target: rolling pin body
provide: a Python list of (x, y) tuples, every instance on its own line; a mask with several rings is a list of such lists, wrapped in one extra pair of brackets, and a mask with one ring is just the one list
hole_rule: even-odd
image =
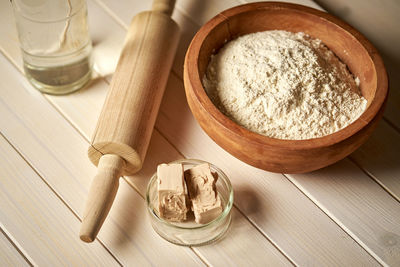
[(85, 208), (79, 237), (86, 242), (92, 242), (100, 229), (110, 209), (118, 189), (118, 178), (122, 175), (130, 175), (141, 169), (147, 150), (175, 54), (179, 39), (179, 27), (170, 17), (174, 6), (175, 0), (155, 0), (151, 11), (140, 13), (133, 18), (114, 74), (110, 85), (110, 89), (102, 109), (88, 154), (91, 161), (98, 166), (98, 174), (93, 178)]
[(142, 12), (133, 18), (114, 76), (111, 83), (111, 88), (107, 97), (100, 116), (88, 154), (92, 162), (96, 165), (103, 154), (115, 154), (121, 156), (128, 163), (123, 174), (133, 174), (141, 168), (151, 136), (155, 121), (174, 57), (179, 38), (179, 29), (175, 22), (166, 14), (159, 12)]

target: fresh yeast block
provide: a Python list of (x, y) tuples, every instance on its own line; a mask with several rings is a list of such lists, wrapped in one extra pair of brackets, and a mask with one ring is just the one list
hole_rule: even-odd
[(183, 165), (179, 164), (160, 164), (157, 168), (158, 186), (159, 212), (161, 217), (169, 221), (181, 222), (186, 220), (186, 214), (188, 210), (186, 202), (187, 192), (184, 177)]
[(222, 205), (221, 200), (216, 190), (215, 184), (217, 180), (217, 176), (215, 178), (211, 172), (209, 164), (205, 163), (206, 164), (201, 164), (185, 171), (185, 178), (191, 203), (191, 209), (193, 210), (195, 217), (195, 221), (200, 224), (204, 224), (209, 222), (217, 217), (222, 211)]

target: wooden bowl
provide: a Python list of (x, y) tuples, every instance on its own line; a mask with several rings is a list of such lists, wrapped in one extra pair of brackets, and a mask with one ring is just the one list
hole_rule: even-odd
[[(184, 82), (187, 99), (191, 110), (197, 120), (206, 133), (220, 146), (239, 159), (256, 167), (273, 172), (286, 173), (303, 173), (318, 169), (334, 163), (350, 154), (366, 141), (373, 131), (382, 115), (388, 92), (387, 74), (382, 60), (377, 51), (365, 37), (349, 25), (329, 14), (300, 5), (275, 2), (261, 2), (242, 5), (227, 10), (214, 17), (199, 30), (191, 42), (186, 55), (184, 67)], [(354, 122), (340, 131), (323, 137), (304, 140), (285, 140), (272, 138), (252, 132), (238, 125), (218, 110), (207, 96), (201, 81), (211, 56), (228, 41), (242, 35), (267, 30), (284, 30), (294, 32), (303, 32), (315, 38), (322, 40), (349, 68), (352, 73), (360, 79), (360, 86), (361, 92), (368, 102), (366, 111)]]

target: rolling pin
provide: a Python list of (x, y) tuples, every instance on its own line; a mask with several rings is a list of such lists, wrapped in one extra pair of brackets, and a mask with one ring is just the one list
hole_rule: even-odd
[(123, 175), (132, 175), (141, 169), (148, 147), (164, 91), (174, 58), (179, 39), (179, 27), (171, 18), (176, 0), (153, 0), (152, 10), (137, 14), (132, 20), (109, 90), (98, 121), (88, 153), (90, 159), (98, 168), (97, 175), (93, 178), (86, 203), (79, 235), (84, 242), (92, 242), (96, 237), (111, 207), (119, 186), (119, 177)]

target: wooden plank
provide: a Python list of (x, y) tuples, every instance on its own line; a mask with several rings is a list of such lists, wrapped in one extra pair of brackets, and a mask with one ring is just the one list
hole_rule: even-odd
[[(302, 265), (316, 264), (323, 265), (335, 264), (340, 265), (352, 263), (356, 264), (371, 264), (371, 257), (341, 229), (313, 204), (286, 179), (281, 175), (267, 172), (254, 168), (236, 159), (215, 144), (200, 128), (189, 111), (185, 98), (183, 88), (179, 80), (171, 78), (165, 94), (158, 119), (156, 125), (163, 133), (186, 157), (204, 159), (210, 161), (224, 169), (230, 178), (235, 189), (237, 207), (244, 213), (283, 251), (297, 264)], [(340, 251), (341, 258), (333, 257)], [(366, 260), (367, 263), (356, 262)]]
[[(123, 182), (121, 182), (120, 188), (113, 208), (110, 213), (111, 218), (118, 218), (122, 222), (117, 226), (123, 230), (119, 231), (106, 230), (109, 224), (114, 226), (115, 222), (110, 222), (110, 218), (106, 222), (100, 235), (100, 239), (114, 252), (113, 247), (118, 246), (118, 242), (125, 243), (135, 243), (132, 239), (138, 243), (145, 242), (150, 251), (163, 254), (164, 258), (160, 255), (154, 255), (150, 258), (161, 260), (165, 263), (170, 260), (174, 263), (174, 258), (165, 259), (165, 249), (153, 249), (157, 246), (148, 241), (149, 237), (156, 242), (160, 242), (160, 238), (150, 229), (150, 224), (147, 220), (145, 207), (143, 199), (140, 199), (132, 189)], [(225, 240), (225, 245), (219, 245), (220, 249), (218, 251), (207, 253), (207, 261), (217, 263), (220, 256), (224, 254), (226, 258), (230, 258), (234, 261), (241, 261), (241, 252), (234, 255), (225, 254), (229, 251), (234, 250), (246, 252), (246, 248), (252, 248), (252, 252), (256, 253), (271, 262), (275, 262), (280, 264), (289, 263), (279, 252), (279, 251), (263, 238), (261, 234), (250, 225), (242, 215), (236, 215), (236, 221), (232, 226), (233, 231), (237, 232), (233, 239), (236, 242), (229, 242), (230, 238)], [(162, 148), (167, 144), (164, 140), (160, 145), (155, 146), (151, 145), (149, 153), (157, 155), (171, 155), (175, 152), (171, 146), (169, 149)], [(129, 245), (124, 249), (119, 249), (115, 254), (124, 261), (124, 257), (135, 257), (138, 263), (140, 259)], [(71, 186), (64, 185), (68, 190), (63, 190), (57, 186), (53, 186), (55, 190), (62, 193), (64, 199), (68, 200), (71, 198), (70, 194), (78, 189), (79, 185), (71, 184), (75, 188), (71, 190)], [(20, 145), (23, 152), (29, 155), (30, 160), (34, 152), (29, 151), (29, 146), (34, 146), (34, 141), (26, 138), (27, 143)], [(49, 157), (45, 155), (41, 155), (41, 161), (33, 160), (33, 164), (41, 171), (45, 174), (49, 172), (41, 162)], [(156, 163), (170, 161), (165, 159), (156, 162), (147, 160), (144, 169), (154, 171), (156, 167)], [(146, 218), (142, 224), (145, 227), (127, 227), (134, 222), (141, 221)], [(83, 178), (88, 171), (81, 165), (77, 170)], [(79, 166), (76, 162), (82, 161), (87, 163), (88, 159), (83, 159), (80, 155), (76, 155), (77, 161), (71, 165)], [(253, 241), (249, 244), (245, 242), (240, 242), (240, 239), (251, 236)], [(177, 250), (184, 249), (171, 245), (165, 241), (160, 243), (164, 246), (175, 248)], [(135, 203), (135, 212), (127, 208), (128, 203)], [(142, 185), (146, 185), (150, 176), (148, 172), (143, 181)], [(36, 153), (41, 154), (41, 149), (35, 148)], [(48, 179), (51, 185), (59, 183)], [(21, 144), (20, 140), (15, 141), (16, 137), (12, 137), (14, 142)], [(143, 177), (143, 172), (140, 172), (137, 177)], [(57, 158), (64, 158), (57, 153)], [(79, 196), (72, 196), (79, 201)], [(86, 157), (85, 153), (79, 152), (84, 157)], [(53, 122), (52, 126), (60, 124)], [(76, 204), (70, 206), (75, 209)], [(27, 134), (21, 133), (25, 138)], [(8, 124), (14, 124), (11, 120)], [(84, 188), (87, 189), (88, 185), (87, 183)], [(131, 223), (123, 223), (128, 220)], [(183, 255), (178, 257), (182, 260)], [(156, 139), (162, 137), (157, 135)], [(127, 234), (130, 238), (123, 236)], [(64, 133), (65, 137), (69, 133)], [(161, 154), (159, 150), (164, 151)], [(145, 187), (142, 186), (142, 192)], [(61, 171), (58, 176), (62, 175)], [(76, 139), (73, 143), (77, 143)], [(13, 101), (7, 101), (8, 103)]]
[[(242, 255), (247, 255), (246, 248), (256, 255), (262, 255), (265, 260), (281, 264), (287, 264), (288, 262), (276, 248), (267, 240), (240, 214), (235, 211), (236, 222), (232, 223), (232, 229), (236, 234), (231, 238), (224, 239), (222, 246), (219, 242), (218, 250), (209, 250), (206, 255), (202, 255), (211, 263), (218, 263), (218, 259), (222, 256), (226, 258), (230, 258), (232, 262), (239, 262), (247, 259), (243, 259)], [(95, 93), (91, 92), (91, 87), (76, 94), (60, 97), (46, 96), (63, 114), (67, 118), (71, 118), (77, 128), (81, 130), (83, 135), (87, 137), (91, 128), (93, 129), (102, 104), (87, 105), (79, 96), (89, 100), (91, 95), (96, 98), (98, 102), (103, 102), (108, 85), (97, 79)], [(159, 134), (155, 133), (151, 142), (149, 152), (155, 155), (163, 155), (164, 159), (154, 160), (152, 156), (148, 156), (152, 161), (146, 160), (144, 168), (153, 171), (155, 170), (157, 163), (170, 161), (182, 157), (180, 156), (167, 159), (167, 156), (175, 155), (179, 155)], [(129, 178), (136, 181), (130, 183), (136, 188), (139, 182), (141, 192), (144, 196), (144, 190), (151, 173), (142, 170), (138, 175)], [(89, 7), (92, 13), (98, 14), (96, 17), (106, 25), (115, 25), (124, 36), (124, 31), (109, 18), (104, 16), (101, 10), (96, 9), (97, 6), (89, 3)], [(117, 217), (133, 217), (124, 209), (120, 210), (118, 205), (126, 206), (126, 204), (118, 204), (119, 199), (124, 199), (120, 192), (115, 201), (114, 207), (111, 211), (112, 218), (116, 208), (119, 213), (126, 213)], [(95, 34), (99, 44), (103, 43), (102, 38), (109, 38), (107, 29), (116, 32), (115, 28), (105, 26), (103, 30)], [(71, 166), (80, 163), (89, 161), (80, 156), (86, 157), (86, 153), (79, 152), (80, 154)], [(107, 241), (108, 238), (112, 239), (115, 234), (106, 232), (101, 238), (105, 244), (109, 244)], [(71, 193), (55, 186), (56, 189), (67, 195), (62, 196), (67, 199)], [(251, 237), (252, 242), (242, 242), (241, 239)], [(138, 232), (132, 232), (128, 231), (129, 236), (135, 236)], [(25, 151), (27, 144), (23, 144), (21, 149)], [(238, 251), (232, 255), (228, 254), (231, 251)], [(85, 177), (89, 171), (80, 174)], [(140, 230), (140, 233), (146, 233), (150, 231)], [(160, 140), (156, 146), (151, 144)], [(74, 203), (70, 206), (73, 208), (78, 204)], [(79, 201), (79, 195), (73, 197)], [(254, 256), (254, 265), (258, 262)], [(56, 183), (55, 181), (49, 181), (52, 185)], [(37, 165), (41, 168), (45, 168), (40, 164)], [(144, 177), (139, 179), (135, 179), (135, 177)], [(117, 233), (117, 237), (122, 235)], [(63, 157), (58, 154), (57, 157)], [(86, 168), (81, 165), (80, 168)], [(82, 169), (76, 170), (82, 172)], [(165, 146), (169, 146), (167, 150)], [(143, 172), (147, 174), (143, 176)], [(200, 248), (199, 253), (202, 253)]]
[[(215, 1), (211, 0), (201, 1), (192, 1), (178, 0), (176, 3), (176, 7), (172, 16), (173, 18), (179, 25), (181, 30), (181, 39), (177, 51), (173, 67), (173, 71), (180, 77), (182, 78), (183, 64), (186, 51), (193, 37), (201, 25), (225, 9), (237, 5), (253, 1), (231, 0)], [(99, 0), (95, 0), (108, 10), (125, 28), (129, 25), (132, 18), (136, 13), (149, 9), (151, 5), (151, 1), (144, 2), (139, 5), (134, 1), (125, 1)], [(305, 4), (317, 8), (319, 6), (310, 0), (297, 0), (298, 3)], [(291, 2), (290, 0), (286, 0), (286, 2)]]
[[(370, 263), (374, 261), (369, 257), (368, 258), (368, 254), (364, 252), (361, 248), (356, 245), (355, 246), (355, 251), (357, 251), (363, 255), (366, 255), (366, 259), (367, 261), (371, 260)], [(174, 133), (173, 133), (175, 136), (178, 131), (180, 134), (183, 129), (179, 128), (176, 128), (176, 122), (174, 122), (172, 127), (170, 127)], [(171, 101), (171, 99), (175, 99), (176, 95), (176, 91), (174, 95), (172, 98), (169, 99), (171, 105), (178, 104), (179, 102), (179, 106), (176, 107), (179, 109), (180, 109), (181, 101), (178, 101), (178, 103), (175, 101)], [(179, 113), (177, 114), (173, 114), (172, 116), (168, 116), (168, 117), (173, 118), (174, 115), (175, 117), (176, 118), (180, 118), (181, 120), (183, 115), (185, 118), (186, 114), (184, 113)], [(195, 132), (196, 133), (200, 132), (199, 129), (194, 128), (192, 132), (191, 130), (191, 135), (195, 140), (196, 138)], [(183, 89), (181, 83), (179, 84), (181, 85), (172, 84), (174, 85), (169, 85), (167, 90), (170, 90), (171, 87), (177, 87), (181, 90)], [(302, 252), (298, 252), (302, 250), (300, 249), (297, 250), (299, 251), (295, 252), (292, 254), (299, 253), (297, 258), (303, 258), (304, 261), (305, 259), (304, 254), (301, 256)], [(354, 260), (354, 258), (353, 256), (349, 254), (349, 257), (346, 259), (347, 261)], [(350, 243), (350, 248), (353, 244), (352, 243), (352, 241), (349, 237), (347, 241), (349, 245)], [(339, 228), (333, 223), (328, 228), (330, 227), (335, 228)], [(187, 125), (186, 123), (185, 127), (186, 125), (185, 129), (190, 129), (191, 127), (191, 125)], [(130, 9), (126, 6), (122, 6), (123, 9), (128, 10), (126, 9)], [(319, 215), (323, 218), (326, 216), (322, 213)], [(179, 99), (185, 101), (184, 98), (180, 98), (179, 96)], [(120, 14), (119, 12), (115, 12), (115, 14)], [(337, 229), (338, 232), (342, 231), (339, 229)], [(190, 144), (190, 142), (186, 142), (186, 144)], [(175, 145), (176, 145), (175, 140), (173, 140)], [(320, 244), (318, 244), (317, 247), (320, 247)], [(328, 220), (330, 219), (326, 218), (327, 221), (330, 221)], [(323, 256), (319, 258), (324, 258), (324, 256)], [(175, 116), (175, 115), (179, 115), (180, 116)], [(325, 250), (325, 248), (321, 249), (324, 250)], [(305, 252), (306, 255), (308, 253), (306, 252)], [(290, 187), (290, 183), (288, 186)], [(300, 244), (301, 242), (299, 238)], [(169, 109), (167, 108), (166, 108), (167, 110)], [(168, 124), (168, 122), (165, 123)], [(316, 229), (314, 228), (312, 228), (312, 229)], [(119, 5), (120, 6), (121, 8), (121, 5)], [(164, 130), (163, 131), (165, 134)], [(343, 232), (342, 235), (344, 234)], [(341, 244), (340, 247), (342, 246)], [(121, 4), (120, 2), (119, 4)], [(170, 113), (169, 115), (171, 115)], [(186, 139), (185, 141), (187, 141)], [(300, 193), (299, 195), (301, 195)], [(318, 210), (317, 208), (316, 210)], [(310, 228), (311, 230), (311, 226)], [(315, 260), (314, 258), (313, 260)], [(165, 102), (165, 99), (164, 100)], [(176, 111), (176, 108), (175, 109)], [(329, 223), (328, 224), (329, 226)], [(322, 244), (322, 241), (321, 242)], [(286, 250), (285, 251), (286, 253)], [(303, 252), (304, 253), (304, 250)]]
[(260, 234), (255, 235), (251, 234), (255, 229), (237, 209), (233, 209), (231, 226), (223, 239), (209, 245), (196, 248), (199, 254), (204, 256), (208, 264), (212, 266), (284, 266), (294, 266), (287, 259), (283, 257), (277, 249), (269, 242)]
[(370, 175), (400, 202), (400, 159), (399, 155), (400, 147), (400, 133), (395, 130), (382, 120), (379, 125), (376, 131), (366, 143), (353, 153), (350, 157), (352, 159), (359, 165), (363, 166), (367, 173)]
[[(181, 104), (180, 102), (179, 104), (178, 103), (175, 103), (175, 104), (178, 104), (178, 105)], [(187, 127), (187, 128), (190, 128), (190, 127)], [(171, 116), (168, 116), (171, 117)], [(193, 132), (192, 132), (193, 135)], [(175, 140), (173, 142), (174, 142)], [(170, 115), (170, 114), (169, 115)], [(161, 128), (160, 128), (161, 129)], [(178, 130), (179, 131), (179, 130)], [(171, 140), (171, 139), (170, 139)], [(176, 145), (176, 144), (175, 144)]]
[(318, 171), (307, 174), (297, 175), (288, 175), (291, 181), (310, 197), (312, 200), (354, 238), (359, 243), (382, 263), (391, 266), (400, 265), (400, 204), (372, 180), (365, 175), (361, 175), (358, 170), (347, 158), (336, 164)]
[[(400, 178), (399, 180), (400, 172), (398, 168), (400, 164), (398, 156), (398, 152), (400, 148), (400, 137), (397, 132), (390, 127), (386, 123), (382, 123), (380, 127), (368, 143), (361, 148), (358, 152), (354, 153), (354, 157), (365, 170), (374, 176), (378, 182), (399, 200), (400, 192)], [(389, 103), (388, 106), (390, 115), (385, 117), (391, 117), (397, 112), (393, 112), (393, 108), (394, 104)], [(375, 186), (371, 185), (371, 188), (377, 189), (381, 193), (383, 198), (387, 197), (384, 192), (382, 192)], [(398, 16), (392, 16), (388, 19), (398, 20)], [(195, 21), (200, 24), (203, 23), (208, 19), (206, 17), (205, 21)], [(370, 243), (366, 242), (363, 246), (367, 248)], [(370, 228), (379, 228), (379, 225), (374, 225)], [(378, 257), (382, 256), (382, 252), (378, 256)], [(389, 258), (388, 261), (394, 260)], [(378, 138), (384, 136), (386, 138)], [(388, 33), (388, 30), (383, 32)], [(368, 181), (368, 178), (363, 178)], [(317, 8), (319, 6), (312, 6)], [(392, 32), (395, 32), (393, 28)], [(374, 153), (375, 151), (380, 153)]]
[[(188, 1), (177, 1), (177, 9), (174, 14), (175, 18), (179, 23), (183, 29), (183, 39), (180, 46), (184, 49), (178, 49), (177, 62), (179, 66), (178, 68), (174, 67), (174, 71), (179, 77), (182, 69), (182, 63), (178, 58), (183, 58), (187, 45), (190, 41), (191, 36), (193, 36), (195, 31), (200, 27), (200, 25), (217, 13), (224, 9), (234, 5), (233, 1), (218, 1), (217, 3), (214, 1), (202, 1), (201, 5)], [(114, 16), (118, 16), (122, 19), (120, 19), (126, 26), (129, 21), (134, 4), (129, 1), (116, 2), (107, 0), (104, 0), (105, 5), (113, 12)], [(396, 187), (400, 187), (400, 179), (392, 179), (392, 183), (388, 184), (384, 181), (380, 181), (380, 177), (376, 175), (376, 179), (379, 183), (386, 184), (390, 187), (394, 186)], [(313, 2), (305, 0), (298, 1), (298, 3), (311, 6), (312, 7), (320, 9), (318, 5)], [(359, 166), (369, 172), (369, 165), (363, 165)], [(117, 50), (120, 48), (117, 47), (109, 50)], [(387, 188), (390, 190), (395, 191), (396, 189)], [(389, 105), (387, 110), (391, 110), (390, 105)], [(102, 34), (106, 35), (103, 30)], [(185, 14), (183, 16), (179, 13)]]
[(7, 51), (11, 58), (16, 59), (14, 60), (20, 64), (22, 64), (22, 58), (20, 50), (20, 45), (18, 37), (16, 30), (15, 20), (14, 19), (11, 1), (4, 1), (0, 3), (0, 22), (1, 28), (0, 41), (0, 45), (3, 51)]
[(0, 262), (5, 266), (31, 266), (31, 263), (25, 259), (15, 247), (11, 241), (7, 238), (5, 234), (1, 231), (0, 234)]
[[(224, 238), (216, 243), (205, 246), (193, 248), (209, 265), (220, 265), (222, 261), (227, 266), (249, 265), (256, 266), (265, 266), (266, 261), (272, 266), (284, 266), (291, 265), (289, 261), (262, 235), (258, 232), (238, 210), (234, 207), (232, 210), (232, 220), (230, 228)], [(164, 138), (153, 138), (150, 147), (147, 158), (159, 163), (166, 163), (183, 158)], [(134, 176), (130, 176), (126, 178), (128, 182), (138, 189), (138, 191), (145, 195), (147, 184), (150, 178), (154, 173), (157, 167), (145, 164), (141, 172)], [(157, 131), (152, 134), (158, 136)], [(160, 147), (164, 149), (155, 149)]]
[[(369, 246), (371, 246), (375, 248), (373, 248), (378, 254), (374, 253), (376, 257), (380, 258), (381, 262), (385, 262), (383, 261), (386, 260), (389, 262), (394, 259), (392, 258), (387, 259), (383, 257), (378, 248), (373, 246), (376, 244), (367, 243), (363, 243), (364, 247), (370, 251), (371, 251)], [(371, 188), (369, 189), (374, 190), (378, 190), (381, 189), (374, 184), (370, 184)], [(387, 199), (388, 195), (384, 193), (386, 192), (379, 192), (383, 195), (381, 196), (386, 198), (389, 202), (388, 202), (390, 205), (390, 197), (388, 198)], [(357, 173), (362, 175), (356, 168), (351, 169)], [(179, 106), (183, 103), (177, 103), (180, 101), (175, 101), (175, 105)], [(377, 225), (372, 225), (371, 228), (372, 229), (379, 227), (381, 225), (375, 226)], [(199, 146), (190, 148), (188, 149), (199, 149)], [(173, 118), (171, 113), (169, 113), (168, 116), (169, 118)], [(364, 177), (364, 180), (371, 181), (367, 178), (369, 177)], [(176, 146), (182, 151), (183, 151), (180, 146)], [(393, 217), (389, 217), (386, 219), (393, 219)], [(171, 122), (170, 120), (167, 124), (168, 124), (172, 123)], [(362, 191), (358, 191), (358, 193), (362, 193)], [(175, 139), (171, 139), (174, 140), (171, 142), (175, 142)], [(191, 135), (194, 134), (192, 130)], [(188, 145), (187, 140), (186, 141), (186, 145)], [(182, 111), (180, 111), (180, 114), (182, 114)], [(192, 128), (190, 127), (184, 127), (187, 128)], [(168, 108), (164, 110), (169, 110)], [(352, 235), (353, 237), (357, 235)], [(201, 145), (204, 146), (204, 143)], [(396, 251), (396, 248), (393, 250)], [(167, 139), (171, 140), (170, 138)], [(185, 141), (181, 142), (184, 143)], [(169, 137), (168, 134), (167, 137)], [(382, 253), (385, 254), (385, 253), (386, 252)]]
[[(173, 70), (179, 77), (183, 77), (182, 73), (183, 69), (183, 65), (185, 53), (188, 46), (195, 33), (199, 27), (193, 20), (191, 20), (181, 12), (180, 13), (179, 9), (178, 3), (174, 11), (172, 17), (178, 24), (180, 27), (181, 32), (181, 36), (179, 44), (175, 58), (173, 66)], [(147, 1), (146, 4), (137, 5), (135, 1), (124, 1), (120, 2), (112, 1), (102, 1), (96, 0), (96, 2), (107, 9), (112, 16), (118, 18), (118, 21), (126, 28), (130, 23), (131, 19), (139, 12), (149, 9), (151, 5), (151, 1)], [(124, 33), (125, 36), (125, 30)]]
[[(140, 246), (148, 247), (148, 257), (155, 261), (161, 261), (168, 263), (176, 263), (177, 258), (184, 262), (184, 253), (167, 258), (165, 253), (173, 254), (167, 249), (182, 250), (186, 249), (169, 244), (164, 241), (153, 232), (147, 217), (145, 204), (142, 198), (129, 186), (122, 180), (120, 184), (120, 189), (108, 219), (102, 229), (99, 236), (104, 243), (112, 251), (124, 262), (139, 262), (140, 258), (131, 247), (137, 244), (147, 244)], [(262, 255), (263, 259), (282, 265), (286, 265), (289, 263), (280, 252), (269, 242), (241, 215), (235, 212), (235, 221), (230, 228), (237, 234), (217, 244), (218, 249), (209, 251), (204, 257), (211, 263), (217, 264), (221, 256), (228, 258), (235, 262), (240, 262), (240, 260), (247, 260), (241, 256), (249, 254), (246, 248), (259, 257), (253, 257), (254, 264), (258, 264), (256, 260)], [(147, 160), (142, 171), (136, 175), (131, 177), (136, 181), (140, 181), (142, 194), (143, 194), (149, 178), (156, 168), (158, 163), (171, 161), (181, 157), (161, 136), (156, 133), (152, 141), (150, 146), (148, 158), (153, 160)], [(40, 160), (33, 160), (33, 164), (47, 177), (48, 170), (40, 163), (50, 158), (39, 149), (35, 148), (35, 153), (41, 155)], [(64, 199), (68, 200), (70, 193), (78, 188), (73, 185), (68, 188), (63, 190), (57, 186), (53, 186), (55, 190), (62, 193)], [(31, 158), (34, 152), (29, 151), (28, 144), (22, 144), (21, 150)], [(21, 133), (32, 146), (34, 143), (23, 130)], [(85, 170), (80, 166), (74, 164), (77, 170), (81, 172), (81, 176), (85, 175)], [(22, 143), (18, 138), (12, 137), (12, 141), (18, 144)], [(51, 179), (47, 179), (52, 186), (56, 182)], [(230, 251), (239, 251), (233, 255), (227, 254)], [(240, 240), (251, 237), (247, 243)], [(118, 224), (116, 224), (112, 218), (118, 218)], [(59, 123), (53, 122), (52, 125), (59, 127)], [(16, 125), (16, 123), (10, 120), (8, 123)], [(135, 210), (129, 207), (134, 203)], [(78, 156), (78, 161), (82, 161), (82, 157)], [(111, 228), (117, 228), (122, 230), (118, 231)], [(41, 140), (40, 132), (37, 138)], [(64, 176), (61, 171), (58, 176)], [(71, 209), (76, 209), (72, 204)], [(67, 183), (71, 183), (70, 178)], [(37, 127), (41, 127), (40, 123)], [(87, 156), (82, 153), (85, 158)], [(119, 247), (117, 251), (115, 247)], [(88, 185), (84, 187), (87, 189)]]
[[(254, 2), (260, 2), (257, 0), (223, 0), (217, 1), (209, 0), (197, 1), (193, 1), (177, 0), (177, 9), (181, 12), (187, 17), (194, 21), (198, 25), (203, 25), (214, 16), (226, 9), (234, 6)], [(295, 3), (309, 6), (314, 8), (321, 9), (320, 6), (311, 0), (298, 0), (294, 1), (290, 0), (283, 0), (279, 2)]]
[(6, 230), (19, 244), (23, 244), (24, 249), (35, 264), (44, 265), (98, 265), (103, 264), (111, 266), (119, 266), (119, 264), (98, 241), (87, 246), (80, 241), (76, 234), (79, 228), (80, 222), (42, 180), (7, 142), (4, 138), (0, 136), (0, 161), (2, 162), (0, 186), (0, 222)]
[[(186, 130), (188, 129), (183, 129)], [(246, 191), (245, 189), (244, 191)], [(77, 111), (77, 113), (78, 113), (78, 112)], [(190, 114), (189, 115), (190, 117)], [(186, 127), (185, 126), (185, 128), (186, 128)]]
[[(88, 144), (54, 109), (22, 76), (4, 57), (0, 55), (0, 68), (2, 72), (9, 79), (0, 81), (0, 112), (2, 116), (0, 127), (7, 138), (41, 175), (53, 190), (58, 193), (75, 214), (81, 214), (90, 183), (90, 178), (94, 176), (96, 171), (94, 166), (87, 160), (86, 151)], [(141, 223), (141, 219), (145, 214), (136, 214), (130, 202), (121, 202), (118, 197), (115, 204), (124, 207), (124, 213), (117, 213), (113, 212), (104, 225), (99, 237), (103, 242), (123, 264), (135, 263), (142, 265), (169, 263), (173, 264), (178, 256), (184, 265), (201, 265), (201, 261), (190, 249), (173, 246), (169, 244), (161, 243), (155, 235), (143, 235), (139, 238), (133, 234), (137, 232), (146, 233), (152, 231), (149, 224)], [(127, 232), (122, 222), (128, 218), (136, 219), (135, 232)], [(137, 195), (136, 190), (121, 182), (121, 188), (125, 187), (132, 195)], [(78, 227), (71, 233), (71, 237), (78, 238)], [(143, 199), (139, 197), (138, 201), (144, 205)], [(153, 257), (156, 250), (157, 257)], [(119, 242), (115, 241), (117, 236)]]

